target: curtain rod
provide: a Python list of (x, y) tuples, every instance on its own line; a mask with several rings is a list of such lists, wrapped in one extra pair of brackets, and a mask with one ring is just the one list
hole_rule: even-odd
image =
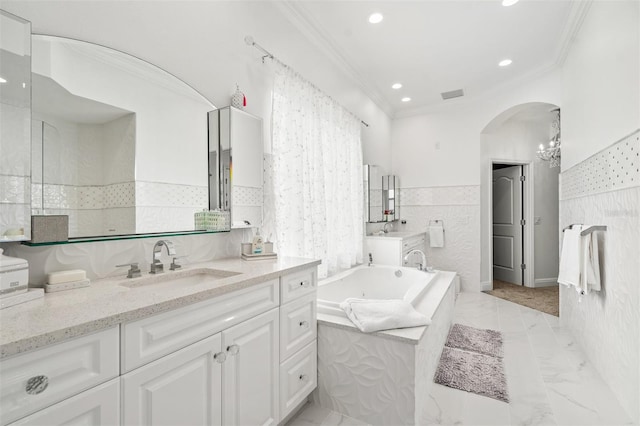
[[(272, 54), (263, 47), (254, 41), (253, 37), (248, 35), (244, 39), (245, 43), (250, 46), (254, 47), (263, 53), (262, 61), (264, 64), (265, 58), (272, 59), (284, 64)], [(352, 113), (364, 126), (369, 127), (369, 124), (361, 119), (355, 114)]]

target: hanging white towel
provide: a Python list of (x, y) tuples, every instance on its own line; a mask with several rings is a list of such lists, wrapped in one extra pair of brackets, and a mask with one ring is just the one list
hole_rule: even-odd
[(429, 225), (429, 229), (430, 247), (440, 248), (444, 246), (444, 230), (442, 224), (438, 224), (434, 225)]
[[(579, 290), (577, 289), (581, 294), (588, 294), (590, 290), (597, 291), (601, 291), (601, 284), (599, 268), (599, 259), (597, 235), (593, 232), (581, 237), (581, 273)], [(588, 226), (584, 226), (585, 230)]]
[(351, 321), (363, 332), (372, 332), (391, 329), (421, 326), (427, 325), (431, 323), (430, 319), (415, 310), (413, 306), (409, 303), (398, 299), (386, 300), (364, 299), (348, 298), (340, 304), (340, 308), (343, 309)]
[(582, 225), (575, 225), (570, 229), (566, 229), (564, 232), (562, 248), (560, 260), (558, 282), (562, 285), (580, 287), (581, 259), (581, 238), (580, 234), (582, 229)]

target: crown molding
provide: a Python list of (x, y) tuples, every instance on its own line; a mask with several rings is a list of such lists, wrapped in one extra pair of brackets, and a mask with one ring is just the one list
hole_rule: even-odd
[(560, 67), (563, 65), (568, 55), (571, 45), (581, 28), (584, 21), (593, 2), (593, 0), (577, 0), (572, 2), (567, 21), (560, 39), (560, 42), (556, 50), (556, 56), (554, 65)]
[(274, 3), (290, 22), (309, 40), (325, 54), (333, 63), (339, 67), (356, 86), (363, 90), (366, 95), (389, 117), (392, 118), (395, 112), (393, 108), (389, 103), (359, 70), (358, 70), (347, 60), (347, 56), (327, 32), (323, 30), (317, 22), (303, 6), (304, 2), (285, 1)]

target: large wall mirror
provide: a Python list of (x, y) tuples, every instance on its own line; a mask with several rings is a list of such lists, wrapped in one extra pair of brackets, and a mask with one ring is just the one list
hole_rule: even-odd
[(31, 82), (31, 44), (30, 40), (31, 26), (29, 22), (18, 17), (0, 10), (0, 241), (13, 241), (28, 240), (30, 236), (30, 185), (31, 167), (30, 160)]
[(207, 144), (207, 113), (215, 108), (210, 102), (188, 85), (160, 68), (122, 52), (86, 42), (43, 35), (32, 35), (33, 60), (32, 156), (33, 175), (32, 190), (32, 214), (63, 214), (69, 216), (69, 233), (71, 238), (188, 231), (194, 230), (194, 213), (209, 207)]

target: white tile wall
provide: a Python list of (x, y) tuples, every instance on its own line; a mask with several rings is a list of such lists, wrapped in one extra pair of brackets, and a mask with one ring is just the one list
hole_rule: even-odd
[(233, 206), (263, 206), (263, 188), (247, 187), (234, 185), (232, 192), (232, 200)]
[(580, 346), (636, 424), (640, 422), (640, 310), (640, 216), (640, 131), (634, 133), (561, 174), (560, 224), (562, 228), (574, 223), (606, 225), (607, 231), (598, 234), (601, 265), (602, 291), (580, 296), (573, 290), (560, 286), (560, 314), (561, 324), (569, 328)]
[(464, 291), (480, 291), (480, 186), (468, 186), (405, 188), (400, 188), (400, 207), (401, 219), (406, 220), (406, 225), (396, 224), (394, 231), (415, 231), (426, 232), (430, 220), (443, 220), (445, 232), (445, 243), (443, 248), (431, 248), (428, 243), (429, 239), (427, 234), (427, 264), (438, 269), (457, 272), (461, 278), (461, 285)]
[(640, 129), (614, 144), (561, 174), (562, 183), (560, 199), (564, 200), (621, 189), (640, 186)]

